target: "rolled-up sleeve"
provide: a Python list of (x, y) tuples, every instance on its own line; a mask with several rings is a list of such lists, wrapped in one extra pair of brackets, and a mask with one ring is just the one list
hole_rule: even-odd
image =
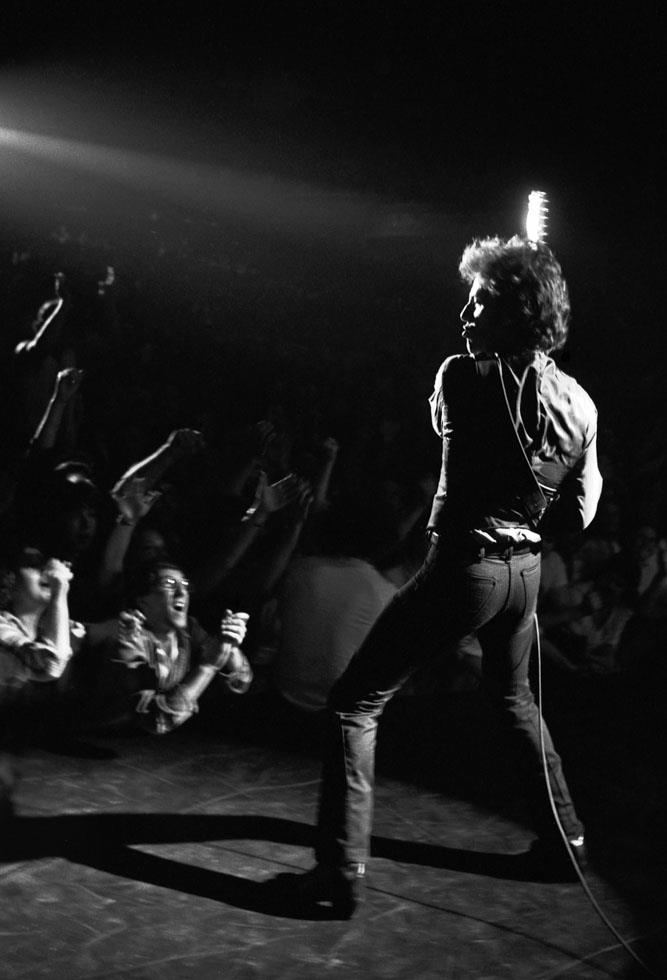
[(448, 487), (448, 469), (451, 427), (448, 415), (448, 403), (451, 374), (453, 369), (456, 374), (460, 374), (460, 368), (464, 361), (459, 355), (452, 355), (442, 363), (436, 375), (433, 392), (429, 398), (432, 426), (435, 432), (442, 440), (441, 464), (438, 485), (434, 497), (428, 522), (429, 529), (437, 526), (439, 514), (445, 504)]
[(595, 430), (575, 470), (573, 491), (576, 497), (578, 513), (583, 529), (587, 528), (595, 517), (602, 490), (603, 480), (599, 470), (597, 452), (597, 433)]
[(53, 642), (46, 638), (38, 636), (33, 641), (26, 635), (12, 617), (0, 616), (0, 655), (10, 658), (17, 671), (23, 674), (23, 679), (27, 681), (48, 682), (58, 679), (63, 673), (72, 655), (71, 648), (64, 652), (58, 650)]
[(435, 377), (433, 391), (428, 400), (429, 402), (432, 427), (438, 436), (443, 436), (444, 424), (443, 413), (445, 404), (443, 386), (444, 378), (444, 374), (454, 357), (449, 357), (440, 366)]
[(116, 685), (124, 691), (136, 721), (143, 729), (153, 734), (166, 734), (186, 722), (197, 710), (197, 703), (186, 696), (180, 684), (191, 665), (189, 635), (183, 648), (177, 648), (173, 655), (157, 641), (151, 632), (144, 628), (142, 620), (132, 613), (123, 613), (119, 619), (116, 651), (111, 663), (116, 671)]
[(585, 530), (594, 519), (602, 491), (603, 479), (598, 466), (597, 447), (597, 426), (592, 424), (587, 434), (587, 441), (582, 454), (567, 475), (560, 488), (556, 502), (548, 513), (545, 528), (548, 534), (575, 533)]

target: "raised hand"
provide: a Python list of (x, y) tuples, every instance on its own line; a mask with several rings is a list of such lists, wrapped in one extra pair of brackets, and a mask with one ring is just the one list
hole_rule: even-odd
[(223, 643), (228, 643), (236, 646), (240, 646), (246, 637), (249, 615), (244, 612), (235, 613), (227, 608), (221, 621), (221, 639)]
[(299, 480), (294, 473), (269, 486), (265, 470), (260, 470), (252, 504), (247, 510), (244, 520), (248, 521), (252, 519), (257, 526), (263, 525), (270, 515), (294, 502), (299, 494)]
[(60, 594), (69, 592), (69, 586), (73, 576), (70, 564), (55, 558), (50, 558), (45, 565), (43, 570), (43, 574), (47, 579), (53, 590), (53, 594)]
[(264, 484), (262, 495), (262, 506), (265, 511), (272, 513), (285, 507), (295, 501), (299, 495), (301, 482), (295, 474), (290, 474), (272, 485)]
[(130, 642), (137, 639), (142, 633), (146, 618), (140, 610), (133, 609), (123, 611), (119, 614), (118, 621), (119, 639), (126, 642)]
[(120, 489), (111, 493), (116, 503), (121, 518), (128, 524), (135, 524), (148, 513), (161, 494), (160, 490), (146, 490), (146, 479), (139, 477), (132, 477)]
[(220, 659), (220, 670), (230, 691), (240, 694), (247, 691), (253, 679), (253, 672), (249, 662), (244, 653), (240, 650), (240, 645), (245, 638), (247, 627), (248, 614), (243, 612), (235, 613), (231, 610), (226, 609), (221, 624), (221, 635), (222, 645)]
[(79, 388), (84, 375), (83, 371), (74, 367), (68, 367), (58, 372), (56, 380), (55, 397), (62, 404), (67, 404), (75, 394)]
[(205, 443), (204, 438), (201, 432), (197, 430), (186, 428), (175, 430), (168, 437), (167, 442), (173, 453), (179, 456), (188, 456), (200, 451), (205, 448)]
[(297, 484), (297, 491), (296, 495), (289, 505), (289, 516), (296, 522), (305, 522), (314, 499), (314, 491), (309, 481), (302, 479), (298, 479)]
[(68, 284), (64, 273), (58, 271), (54, 276), (54, 289), (55, 295), (58, 299), (69, 300), (70, 296)]

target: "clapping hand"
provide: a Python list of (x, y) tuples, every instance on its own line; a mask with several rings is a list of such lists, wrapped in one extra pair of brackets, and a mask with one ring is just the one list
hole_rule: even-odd
[(123, 610), (119, 615), (118, 624), (118, 639), (125, 642), (136, 642), (142, 634), (146, 618), (144, 614), (139, 610), (135, 609)]
[(221, 638), (222, 642), (220, 670), (230, 691), (241, 694), (246, 692), (253, 680), (253, 671), (247, 658), (241, 650), (240, 645), (246, 637), (248, 614), (243, 612), (234, 613), (232, 610), (226, 609), (221, 624)]
[(249, 618), (248, 614), (244, 612), (240, 612), (236, 613), (229, 609), (226, 609), (221, 622), (221, 638), (223, 643), (228, 643), (234, 646), (240, 646), (244, 641), (247, 631), (247, 622)]
[(246, 512), (246, 520), (258, 514), (267, 516), (291, 504), (299, 495), (299, 488), (300, 482), (295, 474), (290, 474), (273, 484), (269, 485), (265, 470), (260, 470), (252, 504)]
[(247, 658), (240, 648), (246, 634), (248, 614), (243, 612), (235, 613), (231, 610), (227, 609), (221, 623), (221, 638), (222, 642), (220, 670), (230, 691), (239, 694), (245, 693), (253, 681), (253, 671)]
[(70, 564), (55, 558), (50, 558), (46, 563), (43, 570), (43, 574), (53, 588), (54, 593), (67, 593), (73, 576)]

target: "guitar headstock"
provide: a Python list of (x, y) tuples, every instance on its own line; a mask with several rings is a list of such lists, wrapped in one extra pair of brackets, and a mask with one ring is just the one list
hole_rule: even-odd
[(530, 192), (528, 199), (528, 207), (525, 224), (526, 232), (526, 238), (531, 244), (536, 245), (546, 240), (546, 228), (548, 212), (548, 202), (545, 192), (535, 190)]

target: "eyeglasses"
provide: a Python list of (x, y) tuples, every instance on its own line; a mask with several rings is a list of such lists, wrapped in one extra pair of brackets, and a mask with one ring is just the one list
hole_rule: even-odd
[(159, 580), (156, 584), (156, 589), (173, 595), (179, 589), (185, 592), (190, 592), (190, 582), (186, 579), (178, 579), (171, 577), (166, 577)]

